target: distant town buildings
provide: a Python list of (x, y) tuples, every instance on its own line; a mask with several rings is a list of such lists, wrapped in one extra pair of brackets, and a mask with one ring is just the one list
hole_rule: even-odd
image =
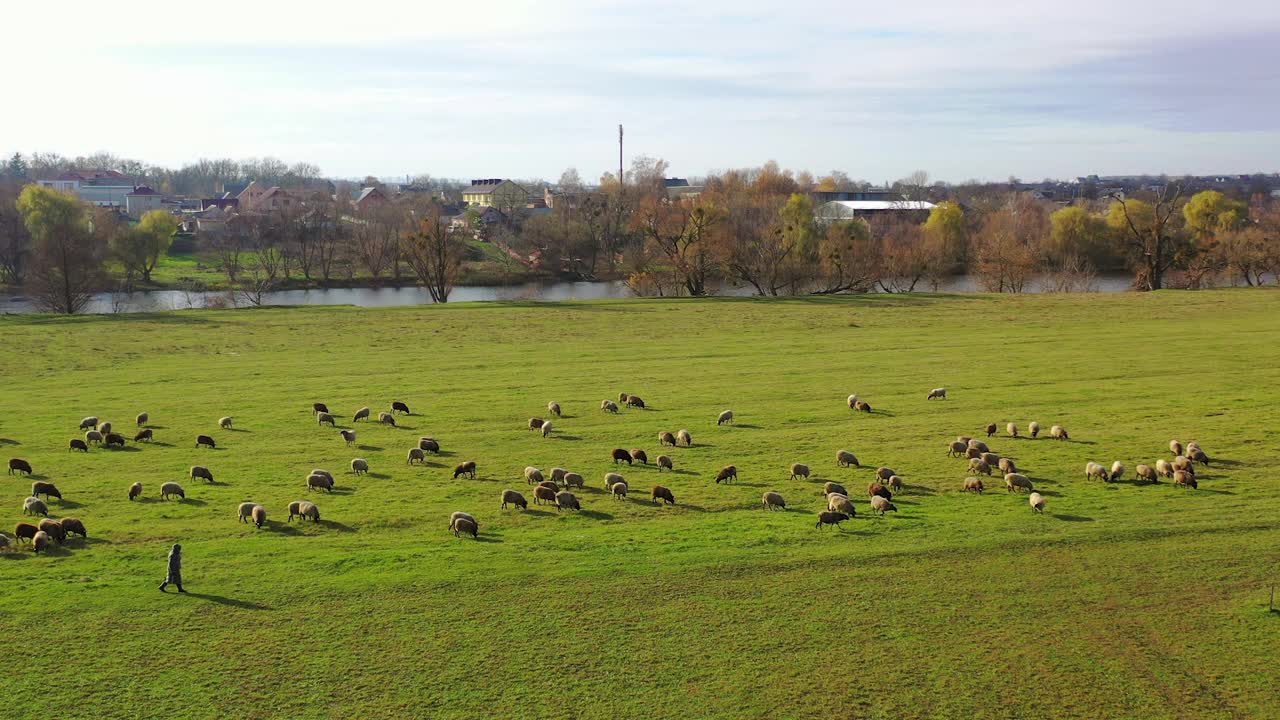
[(471, 185), (462, 191), (462, 199), (468, 206), (481, 207), (495, 207), (501, 209), (523, 208), (527, 206), (529, 201), (529, 192), (521, 186), (507, 179), (483, 179), (472, 181)]

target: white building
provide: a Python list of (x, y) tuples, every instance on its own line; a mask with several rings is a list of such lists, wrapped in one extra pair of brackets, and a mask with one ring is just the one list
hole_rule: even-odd
[(113, 207), (124, 208), (127, 204), (127, 195), (135, 190), (132, 180), (117, 171), (83, 171), (63, 173), (53, 180), (38, 180), (40, 185), (71, 194), (90, 204), (103, 207)]
[(163, 209), (163, 196), (152, 188), (145, 186), (138, 186), (125, 195), (126, 205), (126, 211), (129, 216), (137, 218), (152, 210)]
[(824, 203), (815, 210), (815, 217), (820, 223), (886, 214), (915, 213), (926, 215), (936, 206), (932, 203), (927, 201), (897, 200), (844, 200)]

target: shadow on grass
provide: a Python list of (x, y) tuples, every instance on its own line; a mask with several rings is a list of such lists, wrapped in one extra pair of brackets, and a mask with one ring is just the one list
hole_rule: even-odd
[(8, 438), (0, 438), (0, 445), (21, 445), (21, 442)]
[(357, 532), (358, 529), (348, 525), (332, 520), (325, 520), (324, 518), (313, 524), (340, 532), (348, 533)]
[(384, 473), (367, 472), (363, 473), (368, 477), (378, 479), (390, 479), (392, 476), (388, 474)]
[(570, 441), (577, 441), (582, 439), (578, 436), (559, 434), (551, 434), (551, 439)]
[(501, 539), (487, 534), (481, 534), (474, 538), (475, 542), (490, 543), (501, 543), (505, 542)]
[(232, 428), (227, 428), (225, 429), (231, 432), (244, 433), (252, 433), (253, 431), (247, 429), (241, 428)]
[(367, 445), (356, 445), (357, 449), (361, 450), (372, 451), (382, 451), (385, 449), (383, 447)]
[(34, 555), (35, 554), (28, 551), (30, 550), (19, 550), (17, 545), (5, 551), (0, 551), (0, 560), (24, 560)]
[(104, 538), (96, 537), (90, 537), (86, 538), (78, 538), (78, 542), (84, 545), (112, 544), (111, 541)]
[(217, 595), (203, 593), (187, 592), (185, 595), (189, 597), (241, 609), (252, 610), (270, 610), (273, 609), (269, 606), (249, 601), (244, 601)]
[(15, 473), (14, 476), (26, 480), (47, 480), (50, 476), (40, 473), (29, 473), (27, 474)]
[(579, 514), (585, 517), (598, 520), (610, 520), (614, 518), (614, 516), (608, 513), (592, 510), (580, 510)]
[(703, 474), (698, 472), (681, 468), (677, 468), (670, 471), (672, 474), (679, 475), (700, 476)]
[[(1211, 458), (1211, 463), (1229, 467), (1233, 467), (1241, 465), (1241, 463), (1237, 461), (1214, 457), (1216, 458)], [(4, 444), (5, 440), (0, 440), (0, 444)]]
[(1226, 490), (1220, 489), (1216, 489), (1200, 487), (1193, 492), (1199, 492), (1215, 494), (1233, 495), (1236, 493)]
[(296, 535), (300, 532), (298, 528), (286, 522), (277, 520), (267, 520), (265, 524), (267, 529), (273, 532), (290, 535)]
[(326, 494), (333, 495), (339, 495), (344, 496), (353, 494), (355, 492), (355, 488), (348, 486), (335, 486)]
[(138, 452), (142, 449), (136, 445), (131, 446), (127, 445), (123, 446), (108, 446), (103, 448), (115, 452)]
[(1050, 516), (1061, 521), (1072, 522), (1094, 522), (1093, 518), (1085, 516), (1066, 514), (1050, 513)]
[(1042, 495), (1048, 497), (1063, 497), (1062, 493), (1048, 490), (1041, 488), (1035, 491), (1038, 492)]
[(752, 424), (742, 423), (736, 423), (729, 426), (733, 427), (745, 429), (761, 429), (762, 426)]
[(502, 479), (476, 475), (478, 476), (473, 480), (483, 482), (500, 483), (504, 481)]
[(938, 493), (932, 488), (924, 486), (904, 485), (902, 492), (904, 494), (909, 493), (913, 495), (932, 496)]
[(58, 508), (67, 509), (71, 509), (80, 508), (84, 506), (80, 503), (76, 502), (72, 500), (63, 499), (58, 501)]
[(172, 443), (161, 442), (155, 441), (151, 441), (146, 444), (155, 447), (175, 447)]
[(202, 500), (189, 498), (183, 498), (178, 501), (181, 504), (197, 506), (206, 506), (207, 502)]

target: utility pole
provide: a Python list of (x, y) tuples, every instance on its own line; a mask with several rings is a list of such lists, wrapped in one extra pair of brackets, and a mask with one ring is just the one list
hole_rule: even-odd
[(619, 123), (618, 130), (619, 156), (619, 172), (618, 177), (620, 189), (622, 188), (624, 175), (623, 174), (623, 125)]

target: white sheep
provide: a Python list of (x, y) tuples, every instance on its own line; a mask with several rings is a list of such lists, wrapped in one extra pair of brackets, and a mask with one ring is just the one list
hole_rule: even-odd
[(938, 399), (947, 399), (947, 391), (945, 387), (939, 387), (931, 390), (927, 396), (927, 400)]
[(1105, 467), (1098, 463), (1090, 461), (1086, 464), (1085, 471), (1085, 475), (1086, 479), (1093, 478), (1099, 478), (1103, 480), (1109, 480), (1109, 475)]
[(856, 510), (853, 503), (847, 496), (837, 493), (830, 493), (827, 495), (828, 503), (828, 510), (845, 513), (853, 518), (856, 514)]
[(1019, 434), (1019, 430), (1017, 425), (1013, 422), (1009, 422), (1006, 426), (1007, 433), (1013, 438), (1018, 438)]
[(544, 475), (540, 469), (532, 466), (527, 466), (524, 470), (524, 476), (528, 484), (537, 484), (544, 481)]
[(1125, 466), (1119, 461), (1114, 461), (1111, 467), (1109, 480), (1113, 482), (1121, 478), (1125, 472)]
[(1040, 423), (1033, 421), (1028, 424), (1028, 431), (1031, 437), (1035, 439), (1040, 431)]
[(609, 489), (614, 498), (620, 500), (625, 499), (629, 488), (626, 482), (619, 482), (612, 485)]
[(1029, 504), (1034, 513), (1043, 513), (1046, 502), (1043, 496), (1037, 492), (1032, 492), (1029, 496)]
[(691, 446), (692, 440), (690, 432), (686, 429), (682, 429), (677, 432), (677, 439), (687, 447)]
[(545, 438), (549, 437), (552, 431), (552, 423), (549, 421), (543, 423), (541, 430), (542, 437)]
[(1050, 436), (1055, 439), (1066, 441), (1070, 439), (1067, 431), (1062, 425), (1053, 425), (1050, 430)]
[(847, 404), (850, 409), (856, 409), (856, 406), (859, 399), (857, 394), (850, 394), (847, 399)]

